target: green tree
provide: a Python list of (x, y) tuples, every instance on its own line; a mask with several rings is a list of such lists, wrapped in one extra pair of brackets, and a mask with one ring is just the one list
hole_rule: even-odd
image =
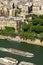
[(29, 24), (23, 23), (22, 26), (22, 30), (24, 31), (28, 31), (29, 26), (27, 25)]
[(41, 41), (42, 43), (43, 39), (43, 32), (39, 34), (38, 37)]

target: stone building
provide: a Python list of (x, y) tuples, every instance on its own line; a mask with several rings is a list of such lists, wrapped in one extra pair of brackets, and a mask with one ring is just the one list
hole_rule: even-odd
[(29, 7), (33, 6), (32, 5), (32, 2), (27, 1), (25, 2), (21, 2), (21, 1), (17, 4), (20, 9), (21, 7), (21, 11), (20, 16), (24, 18), (22, 19), (25, 19), (25, 16), (29, 14)]
[(35, 14), (40, 14), (38, 15), (43, 14), (43, 0), (33, 0), (33, 8), (32, 12)]

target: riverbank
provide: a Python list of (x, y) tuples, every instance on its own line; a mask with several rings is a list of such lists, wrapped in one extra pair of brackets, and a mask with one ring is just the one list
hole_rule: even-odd
[(17, 40), (19, 42), (24, 42), (30, 44), (38, 45), (43, 46), (43, 42), (39, 42), (41, 41), (39, 39), (33, 40), (31, 41), (30, 39), (24, 40), (22, 37), (22, 39), (18, 36), (14, 37), (16, 38), (13, 37), (0, 35), (0, 39), (5, 39), (10, 40), (8, 39), (13, 40)]

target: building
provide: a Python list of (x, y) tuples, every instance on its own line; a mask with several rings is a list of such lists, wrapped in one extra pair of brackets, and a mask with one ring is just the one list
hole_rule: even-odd
[(38, 15), (43, 14), (43, 0), (33, 0), (33, 8), (32, 12), (35, 14), (40, 14)]
[(25, 16), (29, 14), (29, 9), (32, 5), (32, 2), (27, 1), (25, 2), (20, 2), (22, 1), (18, 2), (18, 4), (17, 4), (20, 9), (21, 7), (21, 12), (19, 16), (23, 18), (24, 20), (25, 18)]
[(8, 57), (4, 57), (6, 58), (0, 58), (0, 64), (3, 65), (17, 65), (18, 61), (15, 59)]
[[(32, 6), (32, 2), (26, 0), (24, 1), (22, 0), (22, 1), (21, 0), (17, 0), (15, 1), (15, 0), (12, 0), (10, 1), (10, 0), (3, 0), (3, 1), (2, 0), (0, 0), (0, 3), (1, 5), (0, 5), (1, 8), (3, 8), (5, 12), (8, 10), (10, 11), (8, 13), (9, 13), (9, 15), (14, 16), (12, 14), (13, 11), (15, 11), (15, 9), (17, 9), (17, 5), (18, 7), (21, 8), (22, 11), (21, 11), (21, 14), (20, 15), (24, 17), (27, 14), (28, 14), (28, 7), (31, 7)], [(4, 1), (4, 2), (3, 2)], [(3, 6), (3, 7), (2, 7)]]

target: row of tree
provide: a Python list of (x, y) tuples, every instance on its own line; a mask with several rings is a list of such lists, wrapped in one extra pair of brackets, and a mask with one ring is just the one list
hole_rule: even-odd
[[(21, 27), (18, 32), (19, 32), (19, 36), (26, 39), (29, 39), (33, 40), (37, 38), (41, 40), (42, 42), (43, 40), (43, 15), (38, 16), (36, 15), (29, 15), (26, 19), (26, 20), (28, 23), (28, 25), (25, 21), (24, 23), (22, 23)], [(29, 18), (31, 16), (32, 18), (30, 21)]]
[(2, 35), (14, 37), (16, 36), (15, 29), (12, 27), (5, 27), (5, 29), (0, 29), (0, 35)]
[[(30, 16), (27, 17), (26, 19), (26, 21), (23, 22), (20, 27), (20, 28), (17, 29), (18, 32), (17, 33), (15, 32), (15, 28), (12, 27), (5, 27), (5, 29), (4, 30), (0, 29), (0, 33), (1, 35), (7, 35), (8, 36), (14, 37), (17, 36), (17, 35), (20, 36), (21, 38), (23, 38), (23, 39), (31, 39), (31, 40), (37, 39), (37, 38), (40, 39), (41, 41), (43, 41), (43, 16), (40, 15), (40, 16), (37, 16), (37, 15), (31, 15), (32, 18), (31, 20), (29, 19)], [(27, 20), (28, 19), (28, 20)], [(27, 21), (27, 22), (26, 22)]]

